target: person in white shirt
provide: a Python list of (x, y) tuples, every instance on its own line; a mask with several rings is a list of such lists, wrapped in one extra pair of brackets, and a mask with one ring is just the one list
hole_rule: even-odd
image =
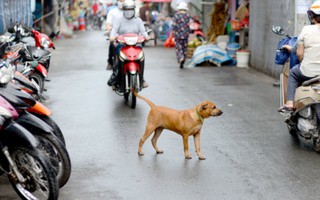
[(289, 111), (294, 110), (294, 104), (293, 102), (296, 88), (303, 82), (308, 80), (316, 76), (320, 75), (320, 0), (318, 0), (312, 4), (310, 8), (307, 13), (310, 21), (311, 25), (304, 26), (298, 38), (296, 54), (301, 62), (300, 65), (297, 65), (291, 69), (288, 80), (287, 95), (287, 100), (286, 104), (278, 109), (279, 112)]
[[(106, 24), (106, 34), (109, 35), (112, 29), (113, 25), (116, 21), (117, 20), (123, 16), (123, 11), (122, 11), (124, 0), (117, 0), (117, 7), (109, 11), (107, 15)], [(111, 70), (114, 64), (115, 54), (115, 47), (113, 43), (111, 42), (110, 41), (109, 48), (108, 57), (108, 61), (107, 70)]]

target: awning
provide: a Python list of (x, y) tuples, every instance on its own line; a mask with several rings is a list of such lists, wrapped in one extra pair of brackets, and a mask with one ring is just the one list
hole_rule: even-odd
[(171, 2), (171, 0), (139, 0), (142, 2)]

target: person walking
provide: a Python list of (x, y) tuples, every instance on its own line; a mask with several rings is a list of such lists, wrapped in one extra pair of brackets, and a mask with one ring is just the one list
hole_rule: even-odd
[[(106, 34), (109, 35), (116, 20), (117, 20), (123, 16), (123, 10), (122, 12), (123, 6), (123, 4), (125, 0), (117, 0), (117, 6), (118, 7), (114, 8), (108, 12), (106, 22)], [(109, 45), (108, 57), (108, 61), (107, 70), (111, 70), (113, 68), (115, 56), (116, 52), (114, 44), (111, 41)]]
[(178, 11), (174, 14), (172, 28), (172, 33), (174, 37), (176, 45), (175, 47), (176, 49), (176, 54), (177, 60), (180, 65), (180, 68), (183, 68), (185, 62), (188, 39), (189, 33), (189, 27), (190, 15), (187, 13), (188, 9), (188, 4), (185, 2), (180, 2), (177, 7)]
[(149, 2), (145, 2), (143, 6), (139, 9), (139, 15), (141, 19), (145, 24), (150, 25), (151, 23), (150, 7), (150, 6)]

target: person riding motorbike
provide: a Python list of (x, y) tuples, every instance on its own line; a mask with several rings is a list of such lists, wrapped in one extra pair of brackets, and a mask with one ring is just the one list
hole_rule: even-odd
[[(137, 17), (135, 17), (135, 2), (131, 0), (126, 0), (123, 4), (123, 16), (117, 20), (112, 29), (110, 35), (110, 42), (113, 42), (118, 35), (120, 35), (128, 33), (132, 33), (141, 34), (148, 40), (150, 39), (146, 31), (143, 23), (141, 19)], [(108, 82), (109, 87), (110, 86), (114, 86), (116, 83), (117, 77), (119, 73), (119, 66), (118, 61), (115, 62), (118, 62), (113, 65), (113, 72)], [(148, 87), (148, 85), (145, 81), (143, 77), (144, 71), (144, 62), (143, 64), (142, 62), (141, 67), (142, 87), (144, 88)], [(123, 46), (123, 44), (118, 44), (116, 47), (116, 54), (118, 55), (120, 51)]]
[(304, 26), (298, 38), (297, 47), (296, 52), (298, 57), (301, 62), (300, 65), (297, 65), (291, 69), (288, 80), (287, 93), (287, 101), (284, 106), (281, 107), (277, 110), (280, 112), (290, 111), (294, 110), (294, 101), (293, 103), (296, 88), (303, 82), (312, 78), (320, 75), (320, 0), (318, 0), (312, 4), (310, 8), (307, 12), (311, 25)]
[[(122, 17), (123, 16), (122, 7), (123, 9), (123, 4), (125, 0), (117, 0), (117, 7), (116, 7), (108, 12), (106, 22), (106, 35), (109, 35), (112, 29), (113, 25), (117, 19)], [(113, 61), (115, 57), (115, 47), (113, 43), (111, 41), (109, 45), (108, 57), (108, 61), (107, 70), (111, 70), (113, 65), (114, 65)]]

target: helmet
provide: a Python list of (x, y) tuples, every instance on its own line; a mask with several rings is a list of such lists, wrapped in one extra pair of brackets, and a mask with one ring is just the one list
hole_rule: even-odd
[(131, 9), (135, 9), (135, 2), (132, 0), (126, 0), (123, 4), (123, 9), (125, 10), (128, 9), (126, 10)]
[(135, 2), (131, 0), (126, 0), (123, 4), (123, 13), (124, 17), (128, 19), (132, 19), (135, 15)]
[(312, 19), (318, 16), (320, 16), (320, 0), (319, 0), (315, 2), (311, 5), (311, 6), (309, 10), (307, 12), (310, 23), (312, 23)]

